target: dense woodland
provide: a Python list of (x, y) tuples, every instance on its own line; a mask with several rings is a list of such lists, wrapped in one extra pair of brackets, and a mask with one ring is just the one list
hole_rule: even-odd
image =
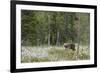
[(90, 29), (90, 17), (89, 13), (85, 13), (71, 12), (62, 12), (46, 11), (38, 11), (26, 10), (22, 10), (21, 13), (21, 44), (24, 46), (44, 46), (42, 45), (49, 46), (59, 46), (64, 44), (65, 43), (76, 43), (84, 45), (89, 45)]

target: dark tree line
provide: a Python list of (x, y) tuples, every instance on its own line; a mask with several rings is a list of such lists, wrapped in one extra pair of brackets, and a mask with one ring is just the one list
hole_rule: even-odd
[(90, 30), (90, 20), (89, 13), (85, 13), (69, 12), (61, 12), (45, 11), (38, 11), (26, 10), (22, 10), (21, 13), (21, 44), (25, 46), (39, 46), (43, 45), (52, 46), (52, 45), (59, 46), (64, 44), (65, 43), (77, 43), (85, 45), (88, 45), (89, 44)]

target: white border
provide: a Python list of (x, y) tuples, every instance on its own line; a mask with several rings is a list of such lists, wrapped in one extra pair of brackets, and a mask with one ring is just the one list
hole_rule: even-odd
[[(32, 68), (47, 67), (60, 66), (64, 66), (79, 65), (94, 64), (94, 10), (92, 9), (76, 8), (64, 7), (58, 7), (44, 6), (27, 5), (16, 5), (16, 69), (28, 68)], [(79, 12), (90, 13), (90, 60), (86, 60), (74, 61), (68, 61), (54, 62), (47, 62), (43, 63), (45, 62), (35, 63), (21, 63), (21, 44), (20, 46), (21, 40), (21, 9), (30, 10), (35, 10), (50, 11), (55, 11), (70, 12)]]

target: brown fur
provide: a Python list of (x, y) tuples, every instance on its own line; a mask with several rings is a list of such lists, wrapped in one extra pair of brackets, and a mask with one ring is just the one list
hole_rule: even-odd
[(65, 50), (66, 49), (70, 49), (75, 50), (75, 44), (69, 43), (70, 44), (64, 43)]

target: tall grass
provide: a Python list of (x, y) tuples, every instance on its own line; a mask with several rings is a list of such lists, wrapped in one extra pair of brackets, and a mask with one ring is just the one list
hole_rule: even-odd
[[(77, 51), (78, 50), (74, 51), (70, 49), (66, 49), (65, 51), (64, 47), (50, 47), (49, 49), (45, 49), (45, 51), (43, 48), (39, 49), (38, 48), (34, 50), (34, 48), (32, 49), (31, 47), (30, 50), (27, 46), (27, 48), (24, 47), (23, 49), (25, 50), (21, 52), (25, 52), (25, 54), (22, 54), (21, 58), (21, 62), (24, 63), (37, 62), (41, 62), (56, 61), (67, 61), (71, 60), (69, 61), (74, 60), (72, 61), (77, 60)], [(85, 50), (80, 50), (79, 52), (79, 56), (78, 60), (86, 60), (90, 59), (90, 55), (87, 51), (86, 53)]]

